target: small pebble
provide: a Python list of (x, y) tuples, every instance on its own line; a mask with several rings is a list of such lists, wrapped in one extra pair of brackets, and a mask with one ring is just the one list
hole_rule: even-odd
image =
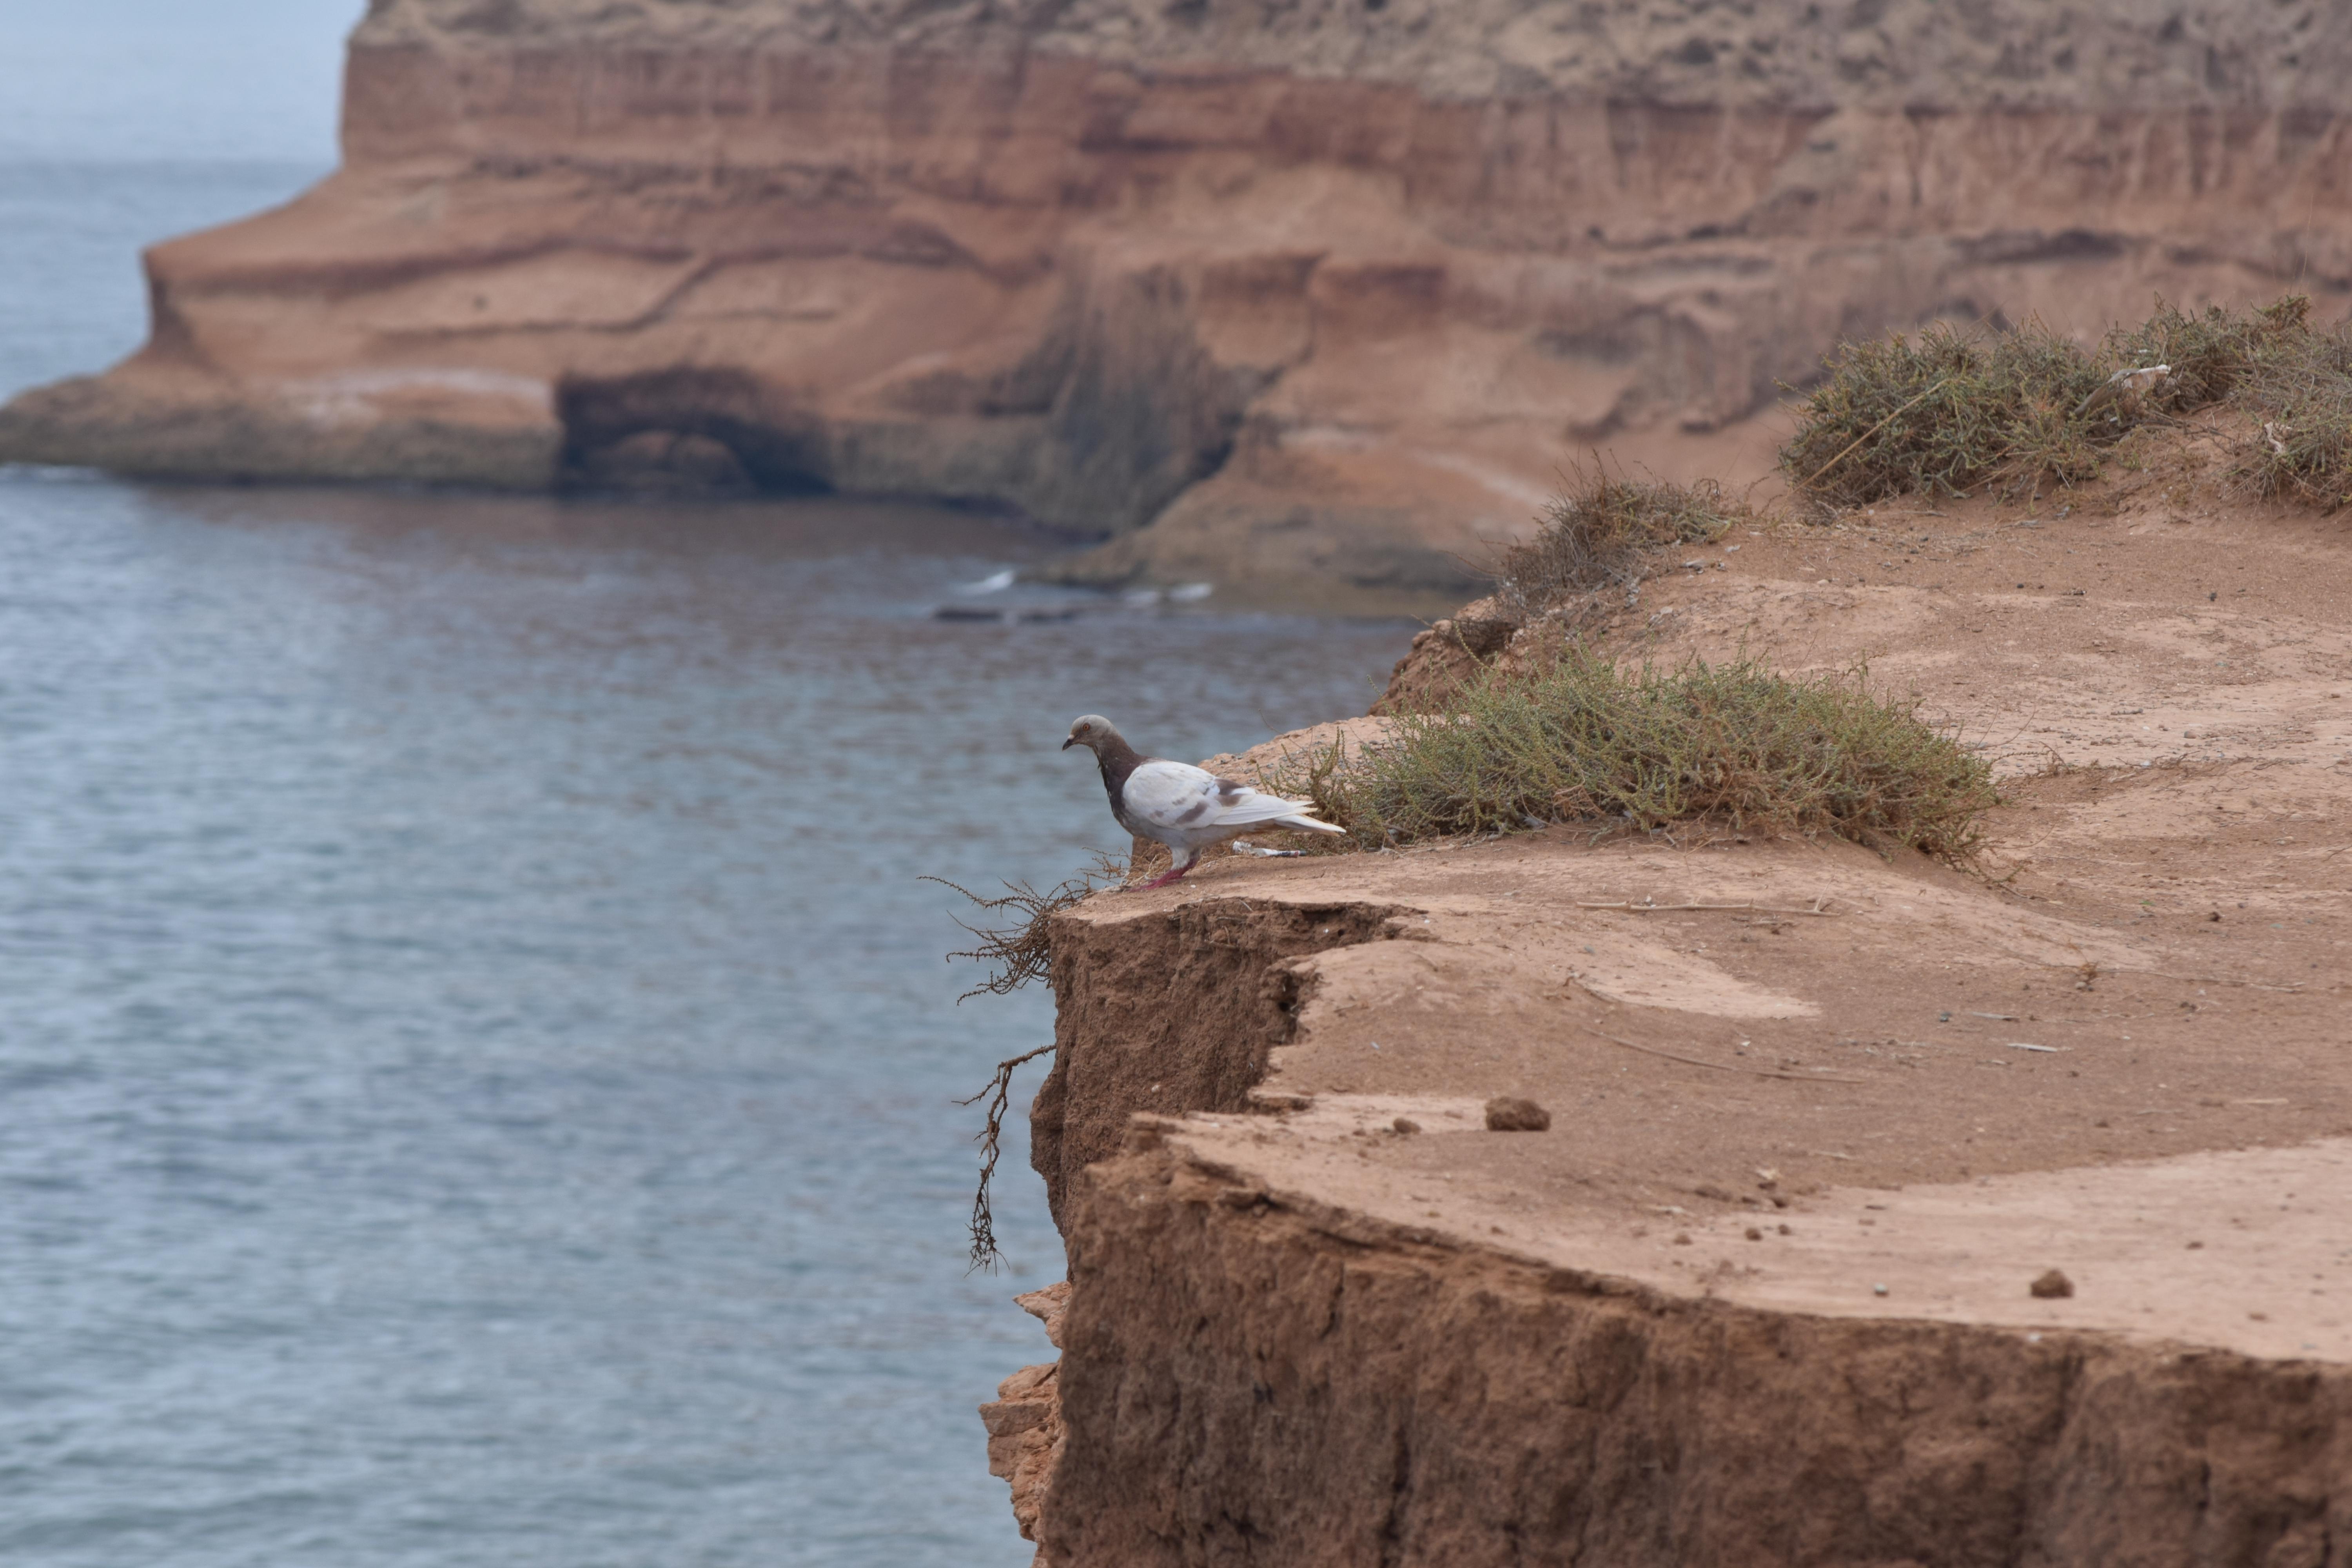
[(1673, 1238), (1673, 1244), (1678, 1246), (1686, 1246), (1693, 1245), (1693, 1239), (1687, 1232), (1677, 1232)]
[(2069, 1278), (2059, 1269), (2052, 1268), (2034, 1279), (2030, 1286), (2031, 1296), (2039, 1299), (2063, 1299), (2074, 1297), (2074, 1288)]
[(1751, 1241), (1759, 1241), (1762, 1239), (1763, 1234), (1760, 1229), (1754, 1227), (1749, 1227), (1745, 1230), (1745, 1238)]
[(1889, 1287), (1883, 1283), (1877, 1283), (1873, 1286), (1874, 1295), (1884, 1297), (1889, 1295)]
[(1503, 1096), (1489, 1100), (1484, 1107), (1486, 1130), (1498, 1131), (1547, 1131), (1552, 1122), (1549, 1111), (1532, 1100), (1522, 1098)]
[(1392, 1125), (1393, 1131), (1400, 1134), (1412, 1134), (1420, 1132), (1422, 1129), (1419, 1123), (1409, 1119), (1400, 1116), (1393, 1121)]

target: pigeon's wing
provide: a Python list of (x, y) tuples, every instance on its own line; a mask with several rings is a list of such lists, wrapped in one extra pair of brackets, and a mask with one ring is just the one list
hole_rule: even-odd
[(1217, 808), (1220, 781), (1206, 771), (1188, 764), (1164, 760), (1150, 760), (1137, 765), (1129, 774), (1121, 790), (1121, 803), (1129, 816), (1150, 835), (1151, 831), (1178, 832), (1204, 826)]
[(1288, 801), (1185, 763), (1156, 759), (1140, 764), (1127, 777), (1122, 801), (1130, 816), (1150, 827), (1179, 834), (1206, 833), (1276, 823), (1339, 831), (1307, 816), (1313, 808), (1309, 804)]

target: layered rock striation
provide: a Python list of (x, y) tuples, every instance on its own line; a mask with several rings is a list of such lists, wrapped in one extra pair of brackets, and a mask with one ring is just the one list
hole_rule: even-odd
[(341, 169), (287, 207), (151, 251), (152, 339), (108, 374), (32, 392), (0, 413), (0, 456), (168, 475), (899, 492), (992, 502), (1113, 542), (1086, 568), (1094, 576), (1206, 574), (1262, 595), (1319, 582), (1331, 604), (1419, 606), (1465, 583), (1460, 556), (1524, 525), (1564, 461), (1589, 446), (1674, 468), (1759, 449), (1746, 424), (1842, 335), (1946, 316), (2045, 320), (2087, 333), (2164, 294), (2191, 302), (2352, 290), (2352, 15), (2313, 0), (2242, 7), (2113, 0), (2055, 8), (2015, 0), (1560, 5), (1530, 0), (1098, 0), (1055, 5), (376, 0), (349, 49)]

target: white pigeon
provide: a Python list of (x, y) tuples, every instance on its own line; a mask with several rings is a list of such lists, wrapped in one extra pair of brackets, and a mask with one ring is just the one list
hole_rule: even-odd
[(1108, 720), (1097, 714), (1076, 719), (1061, 749), (1082, 744), (1095, 752), (1115, 819), (1129, 833), (1170, 847), (1172, 868), (1141, 888), (1160, 888), (1181, 879), (1193, 867), (1202, 847), (1260, 827), (1342, 834), (1345, 829), (1312, 817), (1313, 805), (1277, 797), (1188, 763), (1140, 756)]

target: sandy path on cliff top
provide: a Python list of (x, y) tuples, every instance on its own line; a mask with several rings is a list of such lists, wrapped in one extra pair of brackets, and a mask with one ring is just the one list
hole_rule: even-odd
[[(1622, 647), (1662, 660), (1746, 651), (1787, 669), (1869, 664), (1874, 682), (1906, 689), (1998, 757), (2009, 801), (1993, 815), (1992, 881), (1838, 843), (1592, 841), (1575, 829), (1384, 855), (1213, 863), (1177, 889), (1094, 900), (1087, 919), (1139, 921), (1182, 900), (1225, 898), (1387, 905), (1399, 938), (1328, 951), (1260, 1096), (1310, 1110), (1183, 1127), (1199, 1154), (1319, 1203), (1672, 1289), (1797, 1310), (2112, 1328), (2282, 1355), (2352, 1353), (2352, 1043), (2346, 888), (2352, 868), (2352, 520), (2228, 507), (2175, 471), (2033, 507), (1902, 504), (1828, 528), (1766, 522), (1691, 552), (1612, 628)], [(1529, 1094), (1554, 1112), (1549, 1132), (1453, 1136), (1491, 1094)], [(2053, 1266), (2075, 1279), (2073, 1300), (2031, 1299), (2026, 1281)], [(1755, 904), (1762, 910), (1631, 911), (1595, 904)]]

